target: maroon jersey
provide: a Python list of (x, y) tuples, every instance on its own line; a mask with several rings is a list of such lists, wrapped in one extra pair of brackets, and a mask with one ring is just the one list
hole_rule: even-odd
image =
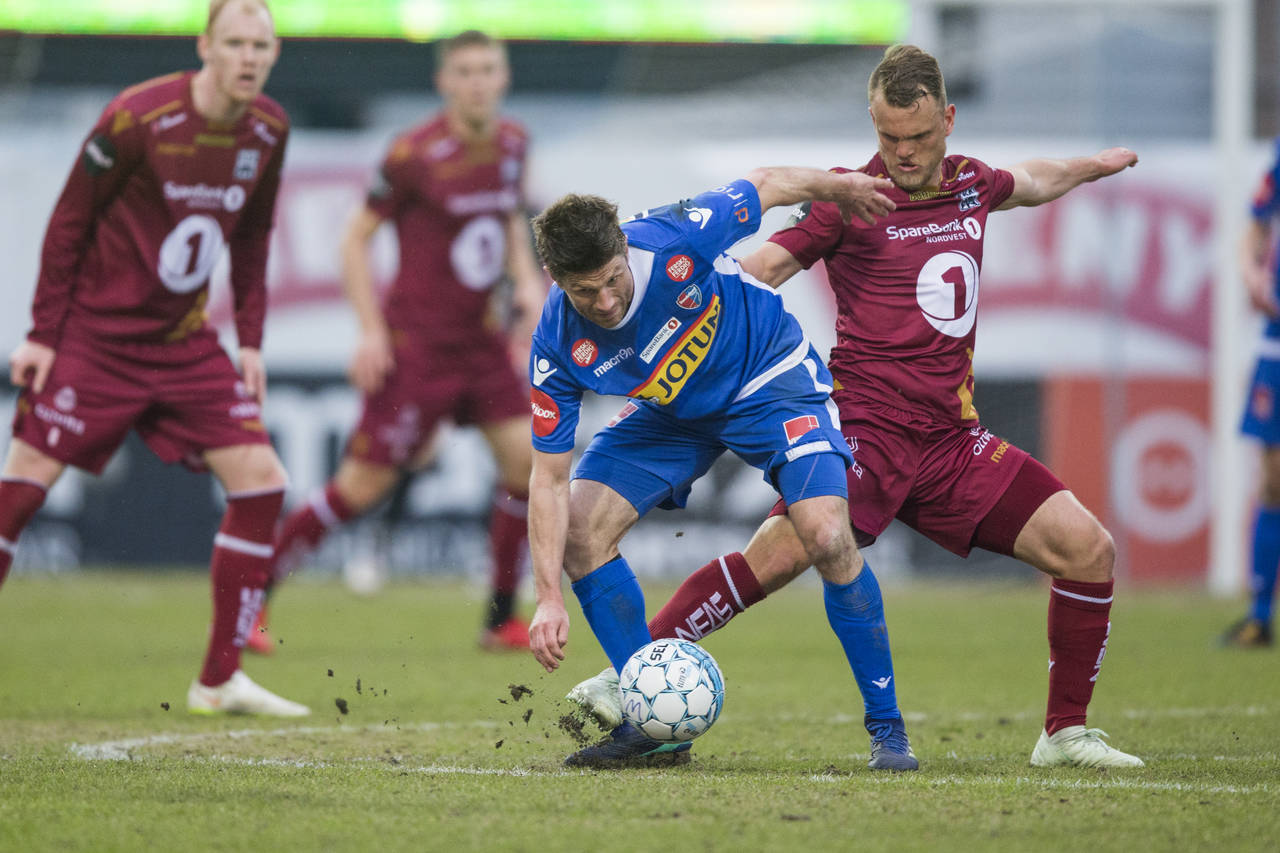
[(478, 143), (465, 141), (451, 132), (443, 114), (401, 135), (393, 144), (366, 203), (372, 211), (395, 222), (399, 245), (399, 270), (383, 307), (390, 325), (438, 346), (472, 345), (484, 334), (490, 291), (503, 277), (507, 255), (507, 217), (523, 205), (522, 184), (528, 142), (525, 130), (515, 122), (502, 118), (493, 139)]
[[(909, 194), (896, 187), (886, 192), (898, 208), (872, 226), (856, 219), (845, 226), (834, 203), (814, 202), (803, 220), (774, 234), (769, 240), (788, 250), (806, 269), (822, 258), (837, 302), (837, 341), (830, 355), (830, 369), (839, 386), (944, 423), (971, 425), (979, 418), (973, 404), (973, 358), (983, 242), (988, 214), (1006, 200), (1013, 191), (1013, 175), (970, 158), (955, 155), (945, 158), (940, 189)], [(879, 154), (859, 170), (872, 176), (887, 177)]]
[(171, 342), (214, 334), (205, 321), (209, 277), (224, 248), (229, 245), (239, 345), (260, 347), (266, 299), (265, 272), (269, 236), (288, 129), (287, 115), (273, 100), (260, 95), (239, 120), (229, 126), (204, 119), (194, 108), (191, 91), (192, 72), (179, 72), (136, 85), (120, 93), (107, 107), (89, 135), (52, 214), (45, 238), (29, 339), (55, 348), (69, 334), (120, 340)]

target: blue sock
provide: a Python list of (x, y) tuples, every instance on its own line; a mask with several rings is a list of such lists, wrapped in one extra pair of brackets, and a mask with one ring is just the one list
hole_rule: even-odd
[(829, 622), (842, 645), (863, 698), (866, 718), (883, 719), (901, 716), (897, 704), (889, 639), (879, 586), (869, 564), (865, 563), (859, 576), (850, 584), (838, 585), (824, 580), (824, 601)]
[(1253, 539), (1251, 571), (1251, 590), (1253, 597), (1252, 618), (1265, 624), (1271, 624), (1273, 603), (1277, 577), (1277, 568), (1280, 563), (1280, 508), (1267, 508), (1259, 511), (1256, 521)]
[(586, 619), (616, 671), (620, 671), (632, 654), (651, 641), (645, 615), (645, 605), (643, 593), (632, 570), (620, 555), (574, 582), (572, 588), (580, 603)]

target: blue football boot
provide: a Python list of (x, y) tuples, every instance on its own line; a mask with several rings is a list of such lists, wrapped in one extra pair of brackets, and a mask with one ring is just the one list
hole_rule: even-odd
[(864, 724), (871, 737), (871, 747), (868, 767), (873, 770), (914, 771), (919, 769), (919, 763), (910, 746), (902, 716), (881, 720), (864, 718)]
[(660, 767), (681, 765), (689, 762), (691, 757), (691, 742), (665, 743), (653, 740), (630, 723), (626, 722), (610, 731), (608, 736), (595, 745), (583, 748), (567, 757), (564, 762), (565, 766), (601, 769), (612, 769), (630, 767)]

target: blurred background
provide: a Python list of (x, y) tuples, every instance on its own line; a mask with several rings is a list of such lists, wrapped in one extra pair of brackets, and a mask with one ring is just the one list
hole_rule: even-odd
[[(1280, 124), (1280, 0), (1084, 2), (909, 2), (846, 0), (520, 0), (364, 0), (360, 3), (273, 0), (272, 7), (285, 46), (267, 88), (294, 120), (273, 241), (266, 354), (272, 381), (266, 416), (298, 502), (331, 474), (360, 404), (343, 377), (357, 331), (340, 289), (336, 240), (392, 136), (439, 107), (431, 85), (433, 40), (474, 26), (508, 40), (514, 84), (505, 110), (531, 129), (534, 207), (574, 190), (606, 195), (630, 213), (730, 181), (756, 165), (862, 166), (876, 150), (866, 107), (866, 79), (888, 43), (915, 42), (939, 57), (958, 114), (949, 149), (1004, 167), (1033, 156), (1075, 156), (1122, 144), (1140, 153), (1139, 167), (1044, 207), (1000, 213), (991, 219), (981, 292), (976, 401), (985, 426), (1044, 460), (1111, 529), (1120, 548), (1117, 577), (1130, 584), (1191, 584), (1229, 595), (1240, 591), (1256, 454), (1235, 432), (1259, 320), (1248, 313), (1233, 250)], [(202, 0), (5, 0), (0, 9), (0, 345), (7, 353), (25, 334), (45, 222), (84, 136), (110, 97), (132, 82), (198, 64), (193, 41), (208, 8)], [(206, 564), (222, 504), (215, 483), (162, 465), (132, 439), (100, 479), (69, 471), (19, 543), (17, 572)], [(492, 462), (478, 434), (450, 429), (434, 466), (412, 482), (404, 515), (389, 532), (374, 517), (330, 537), (313, 561), (316, 578), (375, 555), (397, 576), (485, 573)], [(774, 500), (757, 472), (727, 457), (695, 488), (688, 512), (655, 512), (630, 535), (625, 552), (639, 573), (679, 577), (718, 554), (741, 548)], [(1017, 563), (978, 552), (965, 563), (896, 524), (872, 551), (881, 579), (1037, 574)], [(784, 287), (784, 296), (822, 352), (832, 344), (834, 306), (819, 268)], [(620, 407), (613, 399), (589, 401), (580, 443)], [(209, 314), (225, 330), (230, 312), (223, 268)], [(377, 249), (384, 276), (395, 266), (394, 236), (383, 228)], [(0, 421), (10, 422), (15, 391), (0, 381)], [(775, 210), (761, 234), (781, 226), (786, 212)]]

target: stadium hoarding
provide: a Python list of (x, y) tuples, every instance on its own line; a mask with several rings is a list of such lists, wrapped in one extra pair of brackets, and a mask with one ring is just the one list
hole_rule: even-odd
[[(270, 5), (280, 34), (287, 37), (340, 38), (379, 38), (429, 41), (467, 29), (479, 29), (505, 39), (623, 42), (779, 42), (845, 44), (889, 44), (904, 38), (910, 27), (910, 3), (903, 0), (792, 0), (784, 5), (770, 0), (708, 0), (692, 6), (682, 0), (610, 0), (567, 2), (560, 0), (488, 0), (476, 3), (460, 3), (447, 0), (365, 0), (359, 3), (325, 3), (314, 0), (272, 0)], [(206, 0), (138, 0), (105, 4), (96, 0), (9, 0), (0, 7), (0, 29), (41, 34), (189, 35), (203, 29), (208, 8)]]

